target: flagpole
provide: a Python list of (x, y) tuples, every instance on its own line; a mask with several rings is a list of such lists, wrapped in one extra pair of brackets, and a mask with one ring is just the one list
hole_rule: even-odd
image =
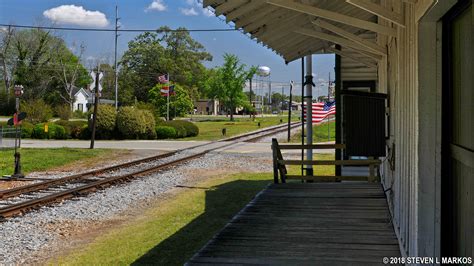
[[(331, 76), (329, 71), (328, 89), (328, 102), (330, 102), (330, 88), (331, 80), (330, 82)], [(327, 117), (327, 121), (328, 137), (328, 141), (330, 141), (330, 134), (329, 119), (329, 114)]]
[(169, 111), (170, 95), (170, 89), (169, 91), (170, 83), (170, 77), (168, 72), (167, 76), (168, 80), (168, 86), (167, 101), (167, 121), (171, 120), (169, 118)]

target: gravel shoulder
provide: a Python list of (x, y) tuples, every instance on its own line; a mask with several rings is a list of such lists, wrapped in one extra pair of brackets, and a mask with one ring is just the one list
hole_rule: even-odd
[(52, 207), (44, 207), (36, 211), (28, 213), (21, 217), (9, 219), (3, 222), (0, 228), (0, 264), (43, 264), (52, 259), (62, 256), (83, 246), (108, 229), (133, 221), (142, 212), (146, 209), (160, 204), (177, 193), (185, 193), (187, 187), (207, 179), (223, 175), (246, 172), (268, 172), (272, 170), (271, 157), (260, 154), (245, 154), (219, 153), (208, 154), (178, 167), (141, 178), (80, 198), (64, 202)]

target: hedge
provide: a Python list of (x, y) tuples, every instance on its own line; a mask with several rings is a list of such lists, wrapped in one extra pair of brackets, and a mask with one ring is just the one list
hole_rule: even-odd
[(175, 128), (168, 126), (156, 126), (156, 134), (158, 139), (164, 139), (175, 138), (176, 136), (176, 132)]
[(143, 110), (139, 110), (144, 118), (145, 122), (145, 133), (143, 137), (143, 138), (148, 139), (156, 139), (157, 137), (157, 133), (155, 129), (156, 124), (155, 122), (155, 118), (153, 112), (149, 110), (145, 110), (141, 109)]
[[(116, 124), (117, 113), (114, 106), (102, 104), (98, 108), (97, 114), (96, 129), (96, 135), (95, 135), (97, 139), (110, 139), (114, 136)], [(88, 114), (89, 120), (89, 131), (92, 131), (92, 119), (93, 109), (92, 107)]]
[(167, 121), (159, 122), (158, 125), (160, 126), (164, 126), (173, 127), (176, 131), (176, 137), (179, 138), (189, 137), (196, 136), (199, 134), (199, 128), (193, 123), (188, 121), (180, 120), (174, 120), (172, 121)]
[(55, 122), (55, 124), (60, 125), (64, 127), (68, 136), (68, 138), (78, 139), (82, 138), (83, 132), (83, 131), (87, 129), (88, 125), (89, 124), (85, 121), (80, 121), (82, 120), (73, 121), (59, 120)]
[(145, 125), (147, 122), (143, 114), (143, 111), (132, 107), (122, 107), (117, 114), (117, 128), (123, 138), (132, 139), (139, 139), (146, 134), (147, 126)]
[(45, 123), (35, 124), (31, 137), (33, 138), (40, 139), (66, 139), (67, 137), (66, 131), (64, 127), (53, 123), (48, 123), (48, 132), (45, 132)]

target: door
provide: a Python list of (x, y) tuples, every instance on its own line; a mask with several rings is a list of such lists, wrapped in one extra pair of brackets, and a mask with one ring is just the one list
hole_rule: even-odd
[(442, 256), (474, 257), (474, 176), (474, 108), (474, 71), (473, 64), (474, 60), (473, 53), (474, 46), (473, 31), (473, 15), (472, 0), (468, 1), (460, 1), (447, 15), (443, 21), (443, 33), (444, 37), (443, 44), (444, 57), (443, 82), (443, 118), (442, 125), (443, 129), (442, 166), (442, 237)]

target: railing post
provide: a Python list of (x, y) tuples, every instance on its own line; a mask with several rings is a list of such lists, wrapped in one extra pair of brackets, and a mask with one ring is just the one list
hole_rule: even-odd
[[(369, 183), (374, 182), (375, 175), (374, 172), (375, 168), (373, 163), (370, 163), (369, 166), (369, 177), (368, 181)], [(373, 160), (374, 158), (372, 157), (368, 157), (368, 159)]]
[(273, 165), (274, 183), (277, 184), (278, 182), (278, 171), (279, 169), (278, 164), (277, 147), (278, 143), (276, 139), (277, 138), (272, 138), (272, 149), (273, 161)]

